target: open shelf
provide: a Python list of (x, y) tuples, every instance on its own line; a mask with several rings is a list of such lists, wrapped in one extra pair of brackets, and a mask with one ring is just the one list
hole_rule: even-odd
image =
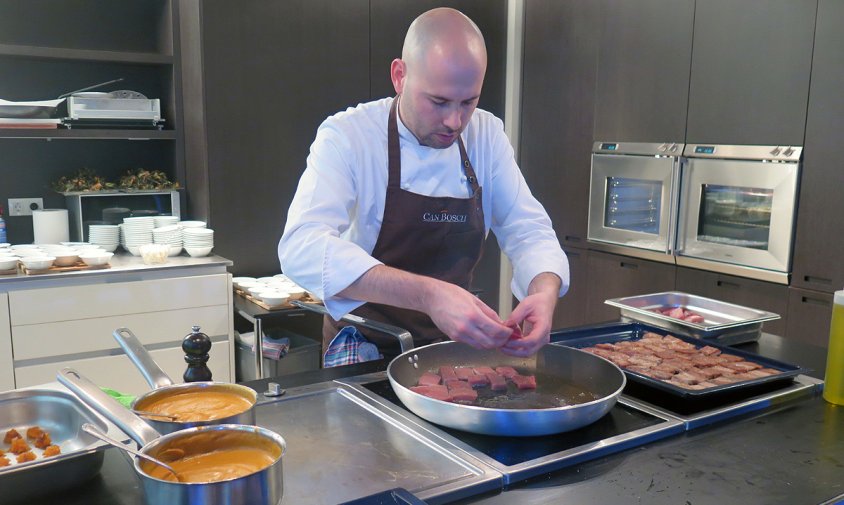
[(83, 49), (78, 49), (24, 45), (0, 44), (0, 55), (36, 58), (70, 60), (125, 63), (157, 65), (167, 65), (172, 64), (174, 60), (173, 56), (156, 53), (125, 51), (114, 51)]
[(54, 139), (113, 139), (136, 140), (172, 140), (176, 138), (176, 132), (172, 130), (115, 129), (66, 129), (62, 128), (52, 129), (0, 129), (0, 139), (7, 138), (18, 139), (31, 138)]

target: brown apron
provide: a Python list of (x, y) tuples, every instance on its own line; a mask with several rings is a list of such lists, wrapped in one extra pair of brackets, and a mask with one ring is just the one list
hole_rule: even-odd
[[(485, 234), (482, 193), (461, 137), (457, 137), (462, 167), (473, 194), (470, 198), (436, 197), (420, 195), (401, 188), (401, 161), (397, 115), (398, 96), (391, 106), (388, 123), (388, 166), (389, 174), (383, 220), (372, 256), (388, 266), (409, 272), (442, 280), (469, 289), (473, 271), (481, 257)], [(413, 336), (415, 345), (420, 346), (447, 339), (428, 316), (421, 312), (380, 304), (368, 303), (351, 312), (361, 317), (394, 325), (409, 330)], [(359, 331), (377, 345), (386, 358), (400, 354), (399, 343), (394, 337), (358, 326)], [(350, 323), (338, 322), (326, 316), (323, 326), (323, 352), (339, 330)]]

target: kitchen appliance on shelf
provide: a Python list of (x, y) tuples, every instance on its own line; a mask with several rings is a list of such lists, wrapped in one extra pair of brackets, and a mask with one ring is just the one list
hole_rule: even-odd
[(160, 99), (150, 99), (138, 92), (127, 90), (119, 90), (110, 92), (89, 92), (73, 94), (67, 98), (67, 116), (63, 120), (63, 124), (69, 128), (100, 128), (105, 127), (162, 129), (164, 120), (161, 116)]
[(672, 253), (675, 247), (676, 225), (683, 148), (683, 144), (669, 143), (595, 142), (593, 148), (587, 237), (592, 244), (608, 251), (659, 261), (673, 263)]
[(773, 282), (787, 284), (790, 270), (802, 146), (748, 146), (688, 144), (684, 154), (688, 161), (683, 174), (676, 262), (680, 265)]

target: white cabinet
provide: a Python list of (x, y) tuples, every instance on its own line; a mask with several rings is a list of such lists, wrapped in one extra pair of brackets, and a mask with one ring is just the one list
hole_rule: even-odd
[(197, 324), (213, 341), (209, 364), (214, 380), (231, 381), (234, 377), (234, 363), (230, 273), (215, 274), (114, 282), (120, 278), (80, 285), (56, 285), (15, 290), (3, 295), (2, 302), (8, 298), (8, 319), (4, 328), (12, 334), (4, 338), (0, 326), (0, 341), (10, 343), (14, 351), (14, 386), (18, 388), (53, 381), (59, 369), (69, 366), (77, 369), (97, 384), (129, 394), (139, 394), (149, 390), (138, 370), (124, 354), (112, 336), (112, 332), (119, 327), (129, 327), (152, 354), (155, 360), (174, 381), (179, 382), (187, 366), (181, 348), (182, 339)]
[(13, 368), (13, 360), (8, 303), (8, 295), (4, 293), (0, 293), (0, 391), (3, 391), (15, 388)]

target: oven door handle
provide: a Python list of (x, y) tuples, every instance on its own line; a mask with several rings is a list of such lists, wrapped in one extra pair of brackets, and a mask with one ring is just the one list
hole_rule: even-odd
[(681, 212), (680, 203), (682, 187), (681, 180), (686, 159), (681, 156), (675, 158), (672, 168), (669, 227), (668, 234), (668, 249), (670, 254), (676, 254), (680, 252), (680, 240), (679, 231), (681, 218), (680, 213)]

